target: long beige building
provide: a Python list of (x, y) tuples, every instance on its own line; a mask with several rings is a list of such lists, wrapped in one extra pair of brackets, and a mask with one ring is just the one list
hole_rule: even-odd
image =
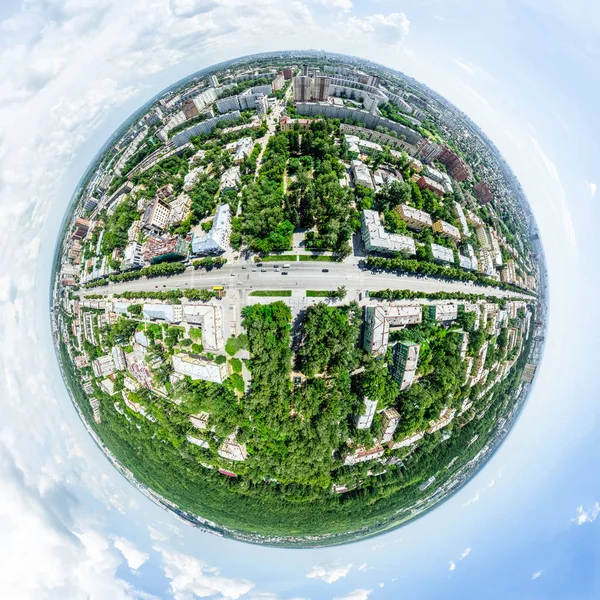
[(428, 213), (404, 204), (400, 204), (395, 210), (406, 223), (409, 228), (420, 230), (426, 228), (431, 228), (433, 223), (431, 217)]
[(440, 234), (443, 237), (457, 241), (457, 242), (461, 240), (461, 235), (460, 230), (456, 227), (442, 220), (437, 220), (439, 221), (434, 222), (432, 226), (433, 231)]

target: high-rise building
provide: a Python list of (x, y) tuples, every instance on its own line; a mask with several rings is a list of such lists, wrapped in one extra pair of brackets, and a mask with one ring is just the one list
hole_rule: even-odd
[(186, 119), (190, 119), (199, 116), (200, 112), (193, 99), (187, 99), (182, 105), (181, 109), (184, 114)]
[(142, 225), (144, 229), (155, 230), (162, 231), (168, 225), (171, 211), (169, 205), (157, 196), (153, 203), (149, 204), (142, 218)]
[(293, 75), (292, 69), (288, 68), (283, 70), (283, 74), (285, 81), (288, 81), (292, 79)]
[(303, 75), (293, 78), (294, 94), (294, 98), (295, 102), (302, 102), (317, 101), (321, 102), (326, 101), (329, 95), (329, 90), (330, 80), (328, 76), (322, 75), (312, 76)]
[(363, 412), (359, 415), (356, 421), (356, 429), (368, 429), (371, 425), (376, 411), (377, 405), (377, 401), (372, 401), (365, 397), (364, 400), (364, 408)]
[(406, 342), (399, 342), (393, 347), (392, 358), (392, 363), (390, 366), (390, 370), (392, 377), (399, 385), (401, 391), (407, 389), (412, 385), (416, 372), (419, 357), (420, 345), (416, 343)]
[(293, 78), (294, 100), (296, 102), (307, 102), (312, 99), (311, 92), (311, 79), (307, 76), (302, 75)]
[(96, 207), (98, 204), (98, 200), (91, 196), (86, 199), (86, 200), (84, 204), (84, 210), (88, 212), (92, 212)]
[(442, 145), (441, 150), (436, 159), (446, 166), (448, 172), (456, 181), (461, 182), (467, 178), (471, 177), (472, 173), (471, 169), (463, 159), (454, 151), (446, 145)]
[(279, 72), (273, 81), (273, 91), (276, 91), (284, 87), (285, 81), (284, 74), (281, 72)]
[(383, 411), (382, 428), (382, 436), (380, 442), (382, 444), (389, 442), (392, 440), (394, 434), (400, 419), (400, 416), (398, 412), (395, 408), (389, 408)]
[(477, 198), (481, 204), (486, 204), (490, 202), (493, 198), (491, 190), (488, 185), (484, 180), (473, 186), (473, 190), (476, 194)]
[(219, 83), (217, 78), (215, 75), (211, 75), (210, 78), (210, 85), (214, 88), (218, 87)]
[(322, 102), (327, 100), (329, 93), (329, 89), (330, 81), (329, 76), (319, 75), (313, 78), (312, 95), (313, 100)]
[(380, 76), (370, 75), (367, 80), (367, 85), (375, 87), (378, 87), (380, 82)]
[(440, 154), (441, 150), (441, 146), (439, 144), (430, 141), (424, 138), (421, 144), (420, 142), (418, 149), (418, 158), (424, 162), (428, 163), (434, 160)]

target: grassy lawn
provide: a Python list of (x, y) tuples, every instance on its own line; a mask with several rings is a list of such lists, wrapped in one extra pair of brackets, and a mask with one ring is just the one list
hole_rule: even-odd
[(340, 262), (337, 258), (333, 256), (315, 255), (299, 255), (300, 261), (309, 261), (332, 262)]
[(271, 255), (265, 256), (261, 258), (257, 257), (255, 259), (256, 262), (271, 262), (288, 261), (292, 261), (297, 262), (297, 256), (292, 254), (282, 254), (280, 255)]
[(335, 295), (335, 291), (321, 290), (307, 290), (306, 293), (306, 297), (330, 297), (334, 295)]
[(258, 290), (250, 293), (249, 296), (275, 297), (289, 297), (293, 294), (291, 290)]

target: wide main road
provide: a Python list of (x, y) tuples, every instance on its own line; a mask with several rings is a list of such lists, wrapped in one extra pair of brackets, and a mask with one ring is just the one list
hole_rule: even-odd
[[(246, 294), (256, 290), (297, 290), (298, 295), (304, 290), (334, 290), (344, 285), (350, 299), (367, 290), (372, 291), (387, 289), (404, 289), (429, 293), (441, 291), (450, 292), (460, 292), (503, 297), (531, 297), (502, 289), (472, 285), (468, 283), (407, 275), (395, 275), (388, 272), (376, 273), (358, 268), (355, 264), (314, 262), (288, 262), (283, 261), (279, 263), (265, 263), (260, 268), (251, 263), (236, 263), (208, 271), (189, 268), (183, 273), (167, 277), (145, 278), (119, 283), (110, 283), (106, 286), (80, 290), (81, 294), (98, 292), (105, 293), (120, 293), (126, 291), (141, 291), (170, 289), (209, 288), (220, 285), (227, 289), (235, 290), (242, 294)], [(290, 264), (289, 268), (283, 268), (283, 264)]]

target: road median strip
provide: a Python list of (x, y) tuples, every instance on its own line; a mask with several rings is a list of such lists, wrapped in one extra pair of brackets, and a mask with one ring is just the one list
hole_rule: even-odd
[(249, 296), (272, 297), (289, 297), (293, 294), (291, 290), (255, 290), (257, 291), (250, 292)]

